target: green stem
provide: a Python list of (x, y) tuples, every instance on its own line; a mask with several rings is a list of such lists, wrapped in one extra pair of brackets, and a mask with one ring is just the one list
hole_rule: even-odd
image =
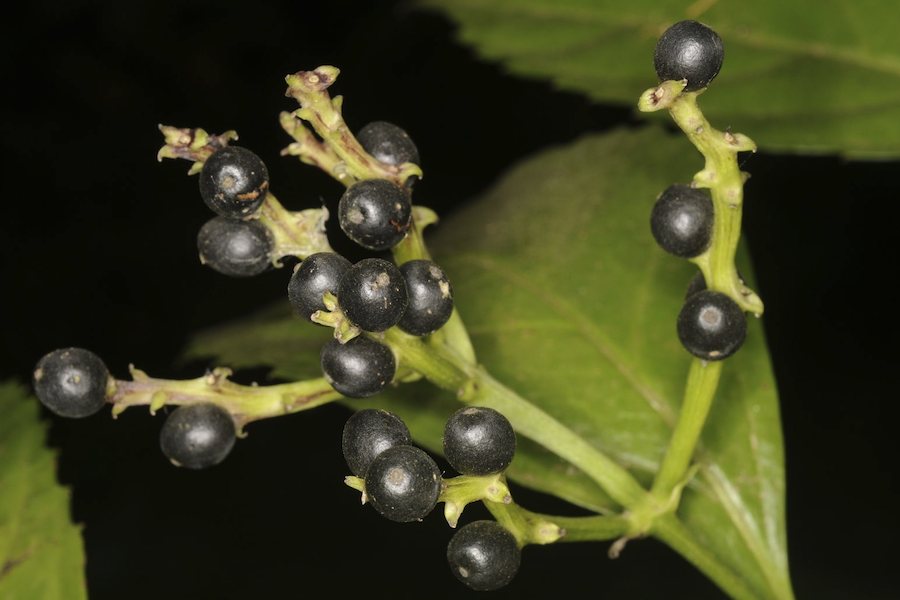
[(653, 526), (653, 535), (665, 543), (693, 564), (713, 581), (734, 600), (765, 600), (750, 589), (745, 581), (717, 559), (714, 555), (705, 548), (699, 545), (694, 537), (681, 521), (671, 514), (663, 516), (656, 520)]
[(685, 477), (692, 459), (706, 419), (714, 398), (722, 368), (723, 362), (707, 362), (694, 358), (690, 367), (681, 412), (664, 458), (654, 480), (651, 492), (658, 502), (663, 503), (671, 502), (673, 507), (677, 506), (683, 486), (687, 483)]
[(287, 256), (296, 256), (302, 260), (311, 254), (322, 252), (333, 252), (325, 232), (325, 223), (328, 217), (328, 211), (324, 209), (308, 209), (296, 212), (286, 210), (270, 191), (259, 212), (259, 219), (273, 235), (275, 244), (272, 253), (272, 261), (276, 266), (280, 266), (280, 260)]
[[(333, 66), (322, 66), (312, 71), (300, 71), (285, 78), (288, 88), (286, 95), (295, 98), (302, 107), (293, 114), (308, 122), (322, 139), (339, 158), (340, 162), (335, 164), (330, 157), (326, 161), (330, 168), (327, 172), (336, 179), (348, 186), (359, 180), (374, 178), (388, 179), (402, 187), (411, 176), (422, 177), (422, 170), (416, 165), (411, 163), (395, 166), (382, 163), (367, 153), (352, 134), (342, 117), (342, 98), (338, 96), (332, 99), (327, 90), (335, 81), (341, 71)], [(310, 156), (310, 162), (316, 162), (321, 153), (317, 151), (315, 156)], [(302, 148), (297, 146), (296, 151), (303, 158)], [(297, 134), (289, 131), (297, 140)]]
[(133, 381), (116, 380), (111, 388), (112, 392), (107, 401), (114, 405), (112, 413), (114, 417), (131, 406), (148, 405), (152, 413), (166, 405), (178, 405), (212, 401), (230, 412), (239, 431), (248, 423), (265, 418), (281, 416), (322, 405), (343, 398), (323, 378), (266, 386), (244, 386), (227, 380), (231, 373), (229, 369), (219, 368), (199, 378), (188, 380), (171, 380), (151, 378), (141, 371), (131, 367)]
[[(651, 498), (647, 492), (629, 472), (567, 427), (496, 380), (481, 367), (465, 361), (449, 348), (425, 343), (420, 339), (393, 328), (386, 333), (386, 340), (398, 354), (400, 364), (411, 368), (439, 387), (454, 392), (464, 403), (490, 407), (504, 414), (517, 432), (535, 441), (581, 470), (602, 487), (617, 503), (630, 508), (643, 507), (648, 521), (652, 519)], [(635, 529), (640, 530), (649, 528), (649, 522), (634, 520)]]

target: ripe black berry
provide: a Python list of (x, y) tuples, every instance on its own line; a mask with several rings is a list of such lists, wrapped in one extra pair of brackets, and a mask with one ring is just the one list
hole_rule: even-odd
[(740, 348), (746, 336), (747, 326), (745, 314), (738, 304), (726, 294), (713, 290), (705, 290), (694, 294), (687, 299), (677, 318), (677, 333), (682, 344), (690, 353), (699, 358), (711, 361), (722, 360), (732, 355)]
[(197, 242), (201, 263), (206, 264), (218, 272), (233, 277), (248, 277), (260, 274), (272, 267), (272, 252), (274, 248), (274, 239), (269, 229), (257, 220), (246, 221), (229, 219), (221, 216), (212, 219), (203, 225), (198, 235)]
[(356, 183), (347, 188), (340, 200), (338, 208), (339, 225), (348, 237), (364, 248), (375, 251), (387, 250), (401, 241), (405, 236), (411, 222), (411, 206), (409, 197), (405, 191), (392, 182), (384, 179), (367, 179)]
[(269, 177), (265, 164), (256, 154), (242, 147), (228, 146), (215, 151), (206, 161), (201, 171), (199, 181), (201, 196), (209, 208), (219, 215), (230, 218), (243, 218), (257, 211), (264, 201), (268, 193)]
[(651, 213), (650, 225), (652, 234), (662, 249), (676, 256), (684, 258), (693, 258), (705, 252), (710, 245), (714, 221), (714, 208), (711, 199), (702, 191), (685, 184), (675, 184), (666, 189), (658, 198)]
[(499, 412), (491, 408), (476, 406), (460, 408), (448, 419), (443, 432), (443, 448), (446, 459), (455, 470), (466, 475), (487, 475), (504, 471), (513, 460), (516, 447), (516, 435), (508, 420)]
[(396, 446), (411, 445), (411, 436), (405, 423), (396, 415), (384, 410), (368, 408), (360, 410), (352, 415), (345, 424), (342, 437), (342, 446), (344, 457), (353, 474), (362, 478), (374, 458), (389, 448)]
[(337, 294), (338, 304), (345, 316), (355, 325), (364, 331), (373, 332), (382, 332), (398, 323), (408, 305), (408, 294), (406, 284), (400, 270), (391, 262), (376, 258), (369, 258), (360, 261), (347, 270), (340, 281)]
[(398, 126), (386, 121), (375, 121), (362, 128), (356, 136), (365, 151), (381, 162), (396, 166), (409, 162), (410, 163), (419, 164), (420, 160), (417, 147), (407, 132)]
[(335, 339), (329, 340), (323, 347), (320, 353), (320, 362), (324, 377), (337, 392), (349, 398), (369, 398), (381, 392), (393, 379), (396, 369), (396, 360), (390, 347), (365, 335), (360, 335), (343, 344)]
[(288, 286), (288, 298), (294, 308), (303, 319), (309, 320), (311, 315), (317, 311), (326, 309), (322, 298), (326, 291), (336, 294), (341, 277), (351, 266), (350, 261), (338, 254), (331, 252), (324, 252), (310, 255), (300, 263), (293, 273)]
[(400, 271), (406, 282), (410, 302), (397, 325), (403, 330), (413, 335), (421, 336), (430, 334), (442, 327), (450, 317), (453, 309), (452, 289), (446, 275), (434, 262), (426, 260), (413, 260), (400, 265)]
[(693, 92), (707, 87), (720, 71), (724, 58), (724, 48), (720, 36), (708, 26), (696, 21), (687, 20), (676, 23), (664, 32), (657, 42), (654, 54), (654, 65), (660, 81), (687, 80), (687, 86), (683, 89), (688, 92)]
[(180, 406), (169, 415), (164, 424), (160, 434), (160, 445), (163, 452), (173, 464), (191, 469), (202, 469), (219, 464), (230, 452), (236, 440), (236, 430), (234, 422), (227, 410), (213, 403), (204, 402)]
[(448, 544), (447, 557), (452, 573), (462, 582), (475, 591), (491, 591), (505, 586), (514, 578), (520, 566), (521, 551), (514, 535), (495, 521), (483, 520), (468, 524), (458, 530)]
[(57, 349), (47, 354), (38, 361), (33, 374), (33, 388), (41, 403), (54, 413), (63, 417), (78, 418), (86, 417), (97, 413), (106, 403), (106, 393), (110, 375), (107, 368), (101, 359), (90, 351), (79, 348)]
[(365, 474), (365, 492), (374, 509), (386, 518), (398, 522), (408, 522), (420, 520), (434, 509), (441, 491), (441, 473), (435, 461), (421, 449), (407, 445), (388, 448), (373, 459)]

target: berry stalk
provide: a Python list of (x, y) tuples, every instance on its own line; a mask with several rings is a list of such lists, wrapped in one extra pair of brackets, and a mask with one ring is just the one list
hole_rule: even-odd
[(116, 380), (107, 401), (113, 405), (112, 413), (114, 417), (131, 406), (148, 405), (152, 414), (166, 405), (183, 405), (204, 402), (212, 402), (226, 409), (232, 416), (239, 432), (247, 423), (266, 418), (281, 416), (322, 405), (342, 398), (324, 378), (267, 386), (245, 386), (230, 381), (231, 369), (218, 368), (199, 378), (188, 380), (171, 380), (152, 378), (142, 371), (131, 366), (132, 381)]
[[(710, 125), (697, 104), (697, 96), (703, 92), (684, 92), (684, 81), (666, 81), (642, 94), (638, 106), (645, 113), (667, 108), (675, 121), (705, 158), (705, 168), (695, 175), (691, 186), (710, 188), (715, 212), (714, 228), (710, 246), (704, 253), (691, 259), (701, 268), (708, 289), (723, 292), (736, 301), (742, 309), (760, 315), (764, 308), (759, 297), (743, 283), (737, 272), (734, 261), (740, 234), (744, 183), (749, 176), (738, 169), (737, 154), (741, 151), (755, 151), (756, 145), (746, 135), (718, 131)], [(653, 496), (660, 502), (669, 504), (675, 501), (674, 510), (714, 396), (721, 371), (721, 363), (705, 361), (695, 358), (691, 365), (680, 417), (652, 488)]]
[(395, 166), (382, 163), (367, 153), (353, 135), (343, 119), (341, 111), (343, 98), (339, 96), (332, 99), (326, 90), (336, 81), (340, 71), (332, 66), (322, 66), (312, 71), (301, 71), (286, 77), (288, 88), (286, 96), (295, 98), (302, 107), (292, 115), (309, 123), (340, 160), (336, 163), (331, 154), (323, 151), (314, 144), (306, 144), (307, 136), (294, 130), (296, 126), (288, 123), (286, 118), (282, 116), (282, 125), (301, 145), (288, 148), (286, 152), (297, 155), (305, 162), (326, 167), (329, 175), (348, 186), (360, 180), (375, 178), (387, 179), (402, 187), (411, 176), (422, 177), (421, 169), (412, 163)]

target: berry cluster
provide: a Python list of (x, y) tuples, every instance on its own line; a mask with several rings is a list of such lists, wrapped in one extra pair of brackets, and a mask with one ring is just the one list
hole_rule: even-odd
[(274, 245), (274, 236), (268, 228), (258, 221), (258, 213), (268, 195), (269, 179), (267, 168), (261, 158), (246, 148), (231, 146), (225, 146), (216, 150), (205, 160), (200, 174), (199, 185), (201, 196), (208, 207), (218, 215), (206, 223), (199, 232), (197, 242), (201, 262), (223, 274), (235, 277), (248, 277), (257, 275), (271, 268)]
[[(396, 359), (390, 347), (379, 338), (380, 334), (395, 326), (410, 335), (423, 336), (434, 333), (448, 321), (453, 311), (452, 289), (444, 272), (433, 261), (422, 259), (410, 260), (398, 266), (387, 260), (375, 257), (363, 259), (354, 264), (336, 253), (324, 252), (309, 255), (295, 268), (288, 286), (288, 298), (298, 314), (305, 319), (335, 328), (335, 338), (324, 345), (320, 358), (324, 378), (341, 394), (353, 398), (368, 398), (381, 392), (393, 379), (396, 369)], [(378, 251), (391, 249), (405, 239), (412, 224), (412, 208), (409, 198), (409, 184), (405, 189), (386, 179), (364, 179), (349, 186), (339, 201), (338, 216), (341, 229), (352, 240), (367, 250)], [(387, 164), (398, 165), (418, 158), (418, 151), (409, 136), (396, 125), (379, 121), (364, 127), (359, 140), (366, 151)]]
[[(363, 409), (352, 415), (345, 425), (342, 437), (343, 453), (347, 464), (358, 480), (354, 486), (363, 491), (363, 498), (381, 515), (395, 522), (411, 522), (420, 520), (429, 514), (442, 499), (452, 480), (444, 480), (435, 462), (427, 453), (412, 445), (408, 428), (397, 415), (380, 409)], [(498, 476), (509, 466), (515, 453), (516, 439), (514, 431), (506, 418), (494, 409), (473, 406), (460, 409), (449, 418), (444, 428), (443, 441), (444, 454), (451, 466), (462, 474), (459, 479)], [(520, 543), (512, 532), (496, 521), (477, 521), (460, 528), (449, 542), (447, 557), (451, 570), (458, 579), (474, 590), (495, 590), (508, 584), (518, 571), (521, 556)]]
[[(683, 346), (694, 356), (707, 361), (723, 360), (734, 354), (742, 345), (746, 336), (747, 326), (744, 311), (732, 297), (722, 291), (707, 290), (702, 275), (699, 284), (692, 282), (684, 305), (677, 319), (677, 334)], [(651, 214), (650, 225), (653, 236), (663, 250), (678, 257), (695, 260), (709, 252), (714, 240), (714, 227), (717, 216), (713, 202), (707, 194), (691, 185), (675, 184), (663, 191), (656, 201)], [(654, 62), (660, 81), (683, 81), (685, 92), (696, 92), (706, 87), (716, 76), (722, 66), (724, 51), (721, 39), (711, 28), (695, 21), (682, 21), (669, 28), (659, 39), (654, 54)]]

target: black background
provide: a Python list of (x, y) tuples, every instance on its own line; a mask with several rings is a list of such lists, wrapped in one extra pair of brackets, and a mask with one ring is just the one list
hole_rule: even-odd
[[(295, 199), (306, 207), (337, 200), (338, 188), (324, 176), (276, 154), (288, 142), (275, 117), (294, 102), (283, 97), (285, 74), (329, 63), (342, 68), (339, 89), (351, 127), (381, 118), (401, 124), (418, 143), (428, 177), (418, 188), (417, 200), (446, 214), (488, 185), (506, 166), (537, 149), (632, 119), (628, 109), (598, 106), (540, 83), (514, 80), (453, 43), (453, 26), (434, 14), (414, 13), (392, 2), (253, 2), (60, 2), (27, 3), (24, 19), (5, 18), (2, 27), (3, 94), (0, 103), (0, 142), (3, 151), (0, 315), (3, 319), (0, 376), (27, 381), (36, 358), (57, 347), (79, 345), (102, 355), (115, 375), (125, 377), (130, 362), (158, 377), (196, 377), (206, 365), (181, 365), (175, 360), (190, 333), (284, 298), (285, 272), (269, 273), (250, 282), (219, 276), (196, 261), (195, 232), (209, 216), (181, 162), (154, 160), (162, 141), (157, 123), (240, 131), (242, 143), (264, 156), (282, 199)], [(451, 531), (437, 518), (405, 527), (379, 519), (339, 482), (347, 470), (333, 441), (348, 413), (332, 406), (257, 425), (222, 466), (200, 473), (172, 469), (155, 442), (162, 419), (135, 408), (114, 421), (102, 416), (80, 421), (52, 420), (50, 443), (60, 449), (60, 480), (73, 488), (73, 517), (84, 524), (91, 599), (336, 597), (378, 592), (448, 598), (470, 594), (450, 576), (442, 554)], [(896, 224), (886, 213), (900, 195), (897, 163), (846, 163), (836, 159), (759, 155), (750, 158), (745, 225), (767, 311), (764, 321), (779, 384), (787, 449), (789, 550), (798, 598), (887, 598), (893, 579), (891, 552), (897, 532), (891, 409), (898, 396), (887, 380), (896, 335), (887, 242)], [(654, 541), (633, 542), (615, 563), (606, 559), (606, 544), (528, 548), (517, 581), (497, 596), (536, 597), (568, 591), (613, 598), (722, 598), (722, 593), (673, 553)], [(533, 107), (552, 102), (565, 122), (536, 120)], [(517, 491), (525, 506), (554, 510), (549, 500)]]

